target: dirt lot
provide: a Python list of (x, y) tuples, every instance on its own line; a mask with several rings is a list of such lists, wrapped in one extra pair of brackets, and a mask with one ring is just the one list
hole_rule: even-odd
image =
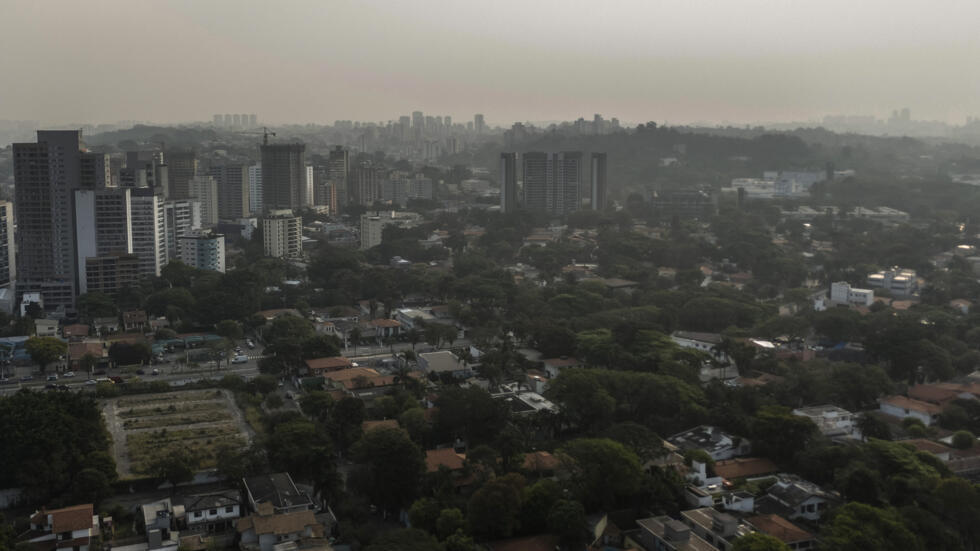
[(133, 478), (147, 475), (151, 461), (169, 450), (179, 448), (195, 451), (201, 461), (200, 469), (214, 467), (215, 451), (225, 445), (244, 446), (253, 435), (228, 391), (216, 389), (173, 392), (116, 398), (105, 401), (103, 411), (113, 442), (112, 448), (120, 478)]

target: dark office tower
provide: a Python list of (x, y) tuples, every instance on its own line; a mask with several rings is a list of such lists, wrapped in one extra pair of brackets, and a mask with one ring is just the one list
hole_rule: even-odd
[(305, 154), (305, 144), (270, 144), (261, 146), (263, 195), (263, 207), (265, 211), (284, 209), (300, 209), (305, 203), (307, 186), (305, 181), (307, 176)]
[(518, 209), (517, 194), (517, 153), (501, 153), (500, 196), (500, 201), (501, 211), (505, 213), (512, 212)]
[(485, 130), (485, 122), (483, 114), (474, 114), (474, 131), (478, 134), (483, 134)]
[(126, 155), (126, 167), (120, 170), (120, 187), (141, 188), (148, 188), (162, 195), (167, 195), (169, 184), (169, 167), (164, 163), (163, 152), (141, 151), (128, 151)]
[(76, 257), (75, 252), (73, 199), (74, 191), (81, 187), (81, 179), (83, 148), (80, 130), (64, 131), (37, 131), (37, 143), (13, 143), (14, 202), (17, 224), (16, 236), (18, 255), (17, 260), (18, 276), (17, 291), (20, 296), (27, 292), (41, 294), (45, 308), (52, 310), (73, 311), (76, 289)]
[(606, 206), (607, 180), (606, 182), (607, 162), (607, 153), (591, 153), (591, 174), (590, 201), (592, 210), (605, 210)]
[(340, 146), (337, 146), (329, 152), (328, 165), (328, 179), (334, 190), (334, 195), (338, 204), (336, 205), (341, 208), (349, 202), (353, 196), (350, 189), (350, 162), (349, 151)]
[(548, 210), (548, 204), (547, 199), (548, 195), (549, 179), (551, 172), (549, 160), (550, 155), (542, 152), (530, 152), (522, 155), (524, 207), (532, 211), (544, 212)]
[(523, 154), (525, 208), (558, 216), (566, 215), (579, 209), (581, 200), (582, 164), (582, 152), (545, 153), (533, 152)]
[(172, 152), (167, 152), (165, 157), (167, 161), (168, 168), (169, 186), (167, 199), (185, 199), (190, 198), (191, 194), (190, 182), (197, 175), (198, 167), (198, 160), (195, 153), (191, 151), (176, 151)]
[(248, 166), (240, 164), (229, 164), (225, 165), (212, 166), (208, 174), (215, 179), (217, 190), (217, 206), (219, 219), (236, 220), (250, 215), (250, 183), (248, 171)]

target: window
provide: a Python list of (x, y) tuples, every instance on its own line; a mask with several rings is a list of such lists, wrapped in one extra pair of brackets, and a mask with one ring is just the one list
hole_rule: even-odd
[(226, 506), (225, 508), (225, 512), (227, 513), (231, 513), (234, 511), (234, 507), (232, 506)]
[(200, 511), (195, 511), (194, 513), (194, 517), (197, 518), (203, 517), (201, 516), (204, 514)]
[(212, 515), (216, 515), (217, 513), (217, 509), (210, 509), (209, 514)]

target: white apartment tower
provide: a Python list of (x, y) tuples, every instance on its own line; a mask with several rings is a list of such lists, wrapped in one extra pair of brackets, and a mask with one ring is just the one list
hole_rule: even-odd
[(294, 215), (291, 210), (285, 209), (271, 211), (262, 221), (264, 248), (265, 255), (277, 258), (297, 258), (302, 256), (302, 218)]

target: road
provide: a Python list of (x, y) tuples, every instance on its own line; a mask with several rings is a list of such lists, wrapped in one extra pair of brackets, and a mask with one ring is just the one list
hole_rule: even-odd
[[(137, 377), (145, 381), (166, 381), (179, 388), (180, 382), (189, 383), (208, 378), (220, 378), (229, 374), (235, 374), (247, 379), (255, 377), (258, 373), (258, 360), (263, 356), (263, 350), (260, 345), (250, 351), (242, 341), (243, 354), (249, 357), (247, 362), (239, 364), (230, 364), (223, 362), (219, 369), (215, 369), (213, 362), (208, 362), (195, 369), (177, 364), (176, 360), (184, 355), (183, 351), (164, 355), (165, 362), (144, 367), (145, 375), (136, 375), (128, 368), (108, 368), (103, 375), (90, 375), (79, 372), (72, 378), (59, 377), (58, 381), (46, 381), (46, 375), (38, 374), (34, 367), (24, 367), (8, 368), (8, 376), (14, 383), (0, 385), (0, 394), (14, 393), (23, 388), (34, 390), (43, 390), (47, 384), (66, 385), (70, 391), (82, 391), (95, 389), (95, 385), (85, 383), (91, 379), (118, 376), (125, 378)], [(33, 380), (21, 382), (20, 378), (32, 374)], [(154, 370), (159, 370), (158, 375), (153, 375)]]

